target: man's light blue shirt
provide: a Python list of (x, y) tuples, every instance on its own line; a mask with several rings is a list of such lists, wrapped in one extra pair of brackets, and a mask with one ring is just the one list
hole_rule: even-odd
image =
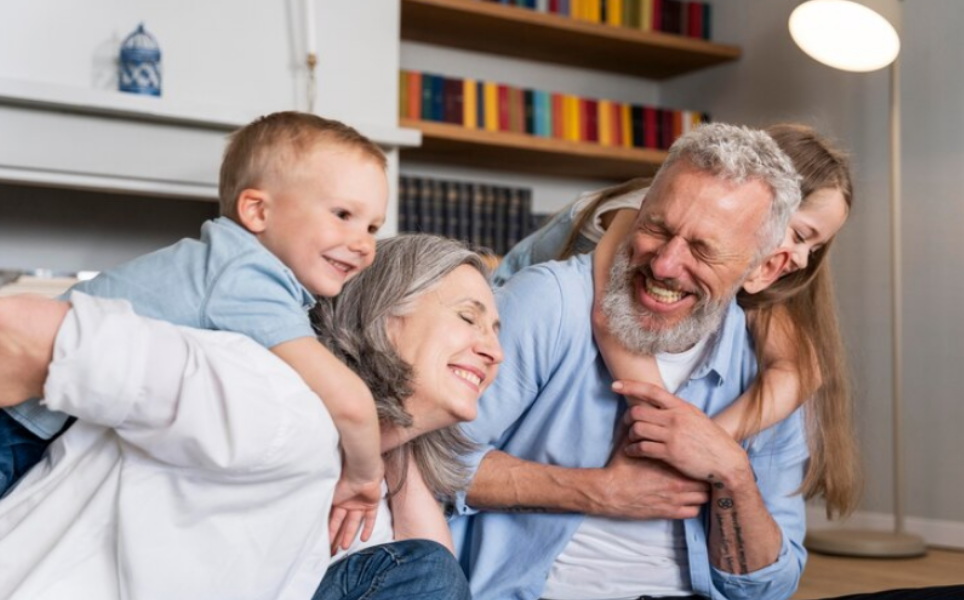
[[(204, 223), (200, 239), (184, 239), (173, 245), (140, 257), (70, 288), (97, 297), (129, 300), (137, 314), (189, 327), (236, 332), (250, 337), (267, 348), (298, 338), (315, 336), (308, 314), (316, 299), (296, 278), (291, 270), (267, 249), (249, 232), (232, 220), (223, 217)], [(36, 399), (5, 410), (36, 435), (48, 439), (61, 430), (68, 416), (48, 410)]]
[[(590, 318), (592, 303), (592, 254), (524, 269), (496, 293), (503, 329), (499, 336), (505, 356), (499, 375), (479, 402), (479, 417), (462, 428), (481, 448), (467, 459), (473, 474), (487, 452), (496, 449), (526, 460), (567, 467), (588, 468), (605, 466), (612, 450), (614, 431), (626, 404), (610, 390), (612, 380), (593, 341)], [(802, 544), (805, 531), (804, 499), (797, 493), (809, 455), (800, 412), (756, 437), (748, 451), (762, 497), (782, 533), (782, 547), (775, 563), (749, 575), (734, 575), (712, 567), (709, 559), (707, 513), (684, 522), (693, 592), (717, 600), (786, 600), (796, 588), (807, 557)], [(466, 504), (464, 493), (457, 502), (451, 525), (460, 562), (467, 573), (475, 600), (539, 599), (552, 564), (583, 520), (583, 515), (500, 512), (479, 512)], [(742, 310), (733, 302), (720, 331), (710, 341), (706, 359), (682, 386), (677, 395), (713, 416), (728, 406), (752, 383), (757, 367)]]

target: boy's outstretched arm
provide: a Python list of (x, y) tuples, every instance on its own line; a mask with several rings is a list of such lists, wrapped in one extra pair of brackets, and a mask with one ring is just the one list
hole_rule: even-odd
[(332, 535), (345, 540), (345, 548), (351, 542), (357, 529), (362, 526), (362, 539), (367, 541), (373, 529), (381, 496), (381, 484), (384, 477), (384, 466), (380, 452), (380, 433), (376, 409), (371, 392), (361, 379), (315, 338), (300, 338), (274, 346), (271, 351), (295, 370), (321, 399), (331, 415), (340, 435), (343, 454), (344, 469), (335, 492), (330, 526)]

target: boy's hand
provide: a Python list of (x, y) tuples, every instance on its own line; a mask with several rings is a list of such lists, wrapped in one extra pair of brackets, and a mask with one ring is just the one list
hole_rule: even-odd
[(364, 542), (370, 538), (374, 528), (378, 508), (382, 495), (382, 478), (373, 481), (353, 482), (344, 473), (336, 485), (329, 525), (332, 555), (340, 549), (348, 549), (361, 527), (362, 531), (361, 538)]
[(0, 299), (0, 406), (14, 406), (34, 397), (41, 397), (50, 364), (57, 332), (70, 307), (69, 303), (52, 300), (36, 295), (19, 295)]

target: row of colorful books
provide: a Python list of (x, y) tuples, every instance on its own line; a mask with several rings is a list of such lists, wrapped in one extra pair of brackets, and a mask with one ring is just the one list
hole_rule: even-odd
[(487, 81), (451, 77), (404, 70), (400, 72), (399, 115), (406, 118), (455, 124), (471, 129), (521, 133), (542, 137), (615, 146), (657, 149), (668, 149), (674, 140), (700, 123), (709, 121), (709, 114), (693, 111), (674, 110), (523, 88)]
[(401, 175), (399, 182), (399, 231), (431, 233), (461, 240), (473, 245), (487, 248), (499, 255), (503, 255), (532, 231), (531, 189), (499, 186), (473, 182), (443, 180), (432, 178)]
[(694, 38), (709, 40), (711, 32), (710, 22), (711, 12), (711, 5), (705, 2), (674, 0), (484, 0), (489, 2), (511, 5), (532, 10), (568, 16), (572, 18), (615, 26), (631, 27), (645, 31), (656, 31), (681, 35)]

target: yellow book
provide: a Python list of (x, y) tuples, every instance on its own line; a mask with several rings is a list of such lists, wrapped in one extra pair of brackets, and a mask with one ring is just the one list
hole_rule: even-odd
[(409, 111), (408, 92), (408, 74), (405, 70), (401, 70), (399, 76), (399, 117), (406, 117)]
[(583, 141), (583, 100), (577, 96), (570, 96), (571, 108), (570, 113), (572, 120), (571, 133), (573, 141)]
[(632, 147), (632, 117), (630, 105), (625, 103), (621, 105), (622, 113), (622, 145), (625, 147)]
[(653, 20), (653, 0), (641, 0), (640, 30), (645, 31), (654, 31)]
[(623, 4), (623, 0), (608, 0), (607, 9), (607, 24), (614, 26), (619, 26), (623, 25), (623, 13), (624, 9)]
[(611, 117), (612, 113), (611, 102), (607, 100), (598, 100), (598, 114), (597, 118), (598, 132), (598, 141), (602, 146), (612, 146), (612, 121)]
[(477, 85), (476, 80), (467, 78), (463, 80), (463, 115), (462, 122), (463, 126), (469, 129), (478, 129), (477, 116), (478, 112), (477, 97)]
[(570, 0), (570, 17), (576, 19), (583, 19), (582, 10), (582, 4), (584, 0)]
[(486, 131), (498, 131), (499, 127), (498, 116), (498, 88), (496, 83), (487, 81), (484, 84), (484, 106), (485, 120), (484, 127)]
[(601, 0), (588, 0), (586, 8), (587, 12), (587, 20), (597, 23), (601, 23), (601, 15), (602, 9), (601, 4)]

